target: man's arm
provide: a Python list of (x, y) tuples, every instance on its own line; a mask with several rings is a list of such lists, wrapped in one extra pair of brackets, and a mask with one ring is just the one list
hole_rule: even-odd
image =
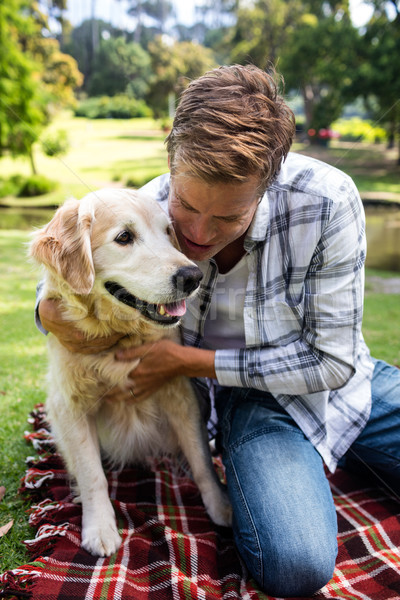
[(70, 351), (85, 354), (96, 354), (111, 348), (124, 336), (120, 334), (116, 334), (106, 337), (99, 337), (87, 340), (83, 332), (78, 329), (73, 323), (64, 319), (60, 301), (55, 299), (39, 299), (36, 309), (36, 321), (40, 330), (45, 333), (50, 332), (55, 335), (62, 345)]
[(349, 179), (347, 189), (343, 189), (341, 200), (334, 205), (311, 260), (304, 283), (304, 296), (302, 304), (303, 322), (298, 340), (285, 344), (235, 350), (220, 350), (216, 352), (215, 365), (218, 382), (225, 386), (249, 387), (264, 390), (274, 394), (301, 395), (340, 388), (351, 378), (355, 371), (361, 333), (363, 307), (364, 265), (366, 247), (363, 210), (359, 195), (353, 183)]

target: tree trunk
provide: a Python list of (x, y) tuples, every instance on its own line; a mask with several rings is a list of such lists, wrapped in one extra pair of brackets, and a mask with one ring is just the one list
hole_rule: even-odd
[(34, 158), (33, 149), (33, 145), (31, 145), (29, 151), (29, 156), (32, 172), (33, 176), (37, 174), (37, 171)]
[(314, 100), (314, 92), (311, 85), (307, 85), (302, 88), (301, 92), (303, 97), (304, 108), (305, 120), (305, 132), (307, 132), (310, 127), (312, 119), (313, 114)]

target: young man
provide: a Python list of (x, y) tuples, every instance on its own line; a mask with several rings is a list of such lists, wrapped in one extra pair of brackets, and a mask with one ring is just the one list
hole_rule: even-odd
[[(234, 516), (233, 528), (237, 547), (251, 574), (268, 594), (281, 597), (310, 596), (328, 582), (333, 572), (337, 552), (335, 511), (323, 464), (333, 471), (338, 463), (365, 467), (400, 494), (400, 371), (371, 359), (361, 333), (363, 298), (363, 270), (366, 244), (362, 204), (352, 181), (341, 172), (316, 160), (288, 153), (294, 133), (294, 116), (278, 93), (273, 78), (252, 65), (217, 68), (190, 84), (182, 96), (167, 144), (171, 172), (145, 186), (170, 214), (183, 252), (198, 263), (204, 275), (199, 296), (191, 303), (183, 322), (185, 348), (167, 340), (118, 353), (119, 360), (142, 359), (132, 374), (134, 395), (139, 402), (172, 376), (180, 374), (213, 382), (220, 440)], [(94, 349), (63, 324), (56, 306), (48, 302), (39, 305), (42, 324), (77, 352), (98, 351), (117, 340), (98, 340)]]

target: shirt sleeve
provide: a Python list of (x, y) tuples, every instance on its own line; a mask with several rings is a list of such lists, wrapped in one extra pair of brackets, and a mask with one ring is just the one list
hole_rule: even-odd
[(366, 245), (363, 207), (358, 193), (352, 181), (347, 179), (346, 192), (340, 201), (332, 204), (331, 212), (314, 253), (304, 280), (304, 291), (302, 305), (302, 327), (298, 338), (285, 345), (268, 346), (261, 343), (259, 347), (231, 350), (216, 350), (215, 367), (219, 384), (227, 386), (250, 387), (267, 391), (273, 394), (305, 394), (340, 388), (350, 379), (355, 372), (361, 329), (363, 307), (364, 267)]

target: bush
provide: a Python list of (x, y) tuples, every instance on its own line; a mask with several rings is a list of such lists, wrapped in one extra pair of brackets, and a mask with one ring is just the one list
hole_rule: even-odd
[(67, 133), (65, 130), (59, 130), (59, 131), (52, 133), (47, 134), (41, 141), (42, 150), (44, 154), (51, 157), (56, 156), (60, 156), (66, 154), (69, 148), (69, 143)]
[(48, 193), (52, 191), (57, 187), (57, 183), (49, 179), (45, 176), (41, 175), (31, 175), (24, 180), (20, 189), (17, 195), (20, 197), (31, 197), (41, 195)]
[(75, 111), (75, 116), (85, 117), (90, 119), (109, 118), (127, 119), (145, 117), (152, 117), (152, 110), (147, 106), (143, 100), (137, 100), (126, 95), (118, 95), (113, 97), (106, 96), (89, 98), (80, 102)]
[(125, 187), (130, 188), (139, 189), (147, 183), (159, 176), (163, 174), (166, 170), (161, 170), (147, 169), (143, 173), (129, 177), (125, 182)]
[(364, 120), (359, 117), (355, 117), (348, 119), (339, 119), (331, 126), (334, 130), (340, 133), (340, 137), (342, 141), (363, 141), (371, 143), (385, 142), (387, 138), (386, 131), (380, 127), (374, 126), (372, 121), (368, 120)]
[(20, 184), (11, 177), (12, 178), (6, 179), (1, 178), (0, 181), (0, 198), (3, 198), (7, 196), (14, 196), (18, 194), (20, 188)]

